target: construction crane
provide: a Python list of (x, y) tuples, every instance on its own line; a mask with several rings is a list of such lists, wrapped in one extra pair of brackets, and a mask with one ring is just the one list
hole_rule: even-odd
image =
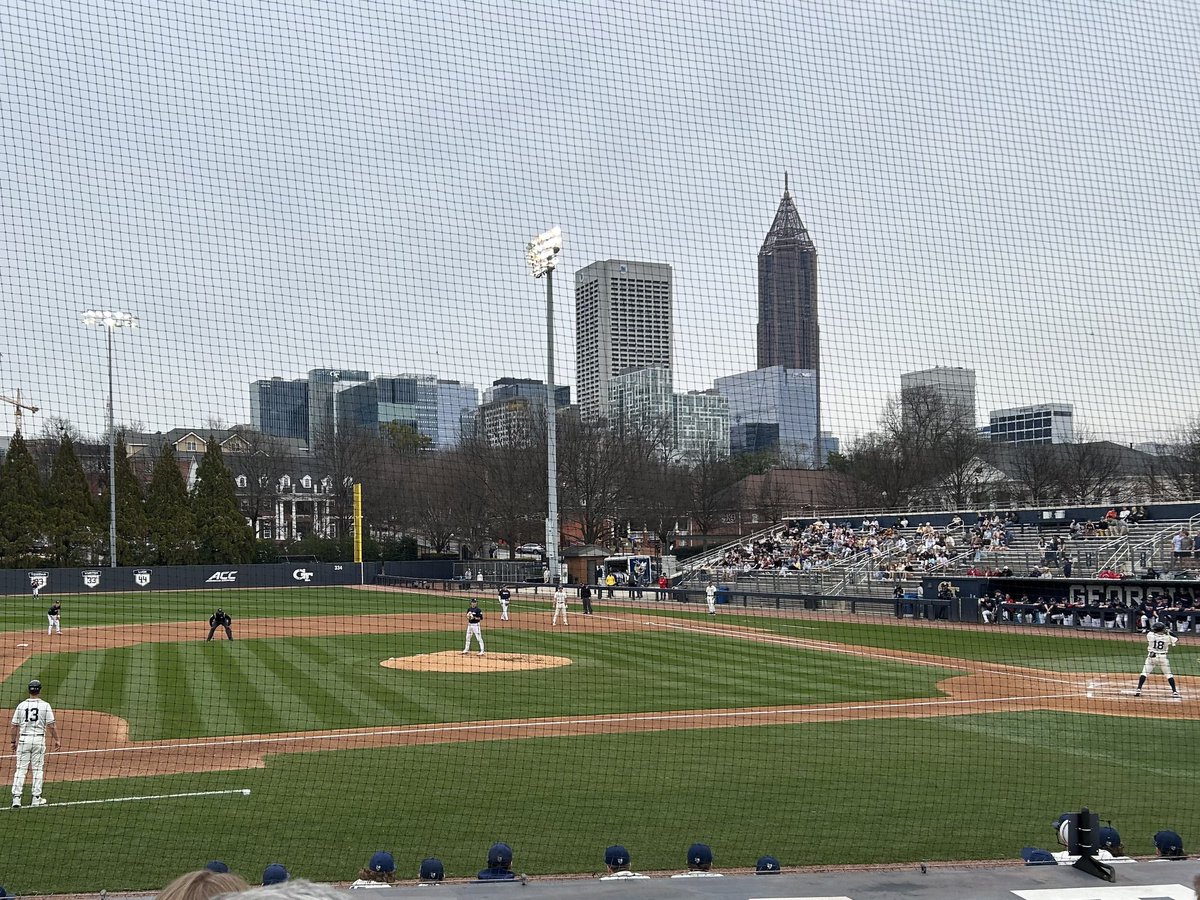
[(0, 395), (0, 401), (5, 402), (13, 406), (15, 424), (15, 433), (20, 433), (21, 429), (23, 413), (27, 411), (32, 414), (39, 412), (39, 407), (23, 402), (22, 400), (20, 388), (15, 391), (15, 399), (4, 395)]

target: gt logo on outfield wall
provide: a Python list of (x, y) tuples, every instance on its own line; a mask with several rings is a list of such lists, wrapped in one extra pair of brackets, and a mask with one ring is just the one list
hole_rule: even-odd
[(315, 573), (303, 568), (298, 568), (293, 571), (292, 575), (293, 579), (307, 583), (313, 578)]

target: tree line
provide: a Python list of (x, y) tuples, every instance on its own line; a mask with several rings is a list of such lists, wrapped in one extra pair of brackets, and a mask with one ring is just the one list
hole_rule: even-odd
[[(189, 493), (171, 445), (164, 443), (145, 486), (132, 469), (122, 435), (115, 441), (116, 523), (117, 561), (122, 565), (178, 565), (194, 563), (246, 563), (254, 558), (254, 534), (239, 506), (233, 478), (217, 442), (211, 440), (199, 464), (193, 489)], [(96, 565), (110, 562), (108, 478), (104, 478), (99, 498), (95, 495), (76, 451), (76, 439), (65, 430), (59, 435), (45, 480), (22, 434), (14, 434), (0, 469), (0, 567)]]

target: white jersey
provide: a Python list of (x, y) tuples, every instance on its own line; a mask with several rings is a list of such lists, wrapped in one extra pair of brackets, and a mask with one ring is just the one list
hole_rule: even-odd
[(20, 728), (20, 740), (26, 740), (37, 739), (44, 740), (46, 727), (55, 723), (54, 713), (50, 705), (45, 701), (39, 698), (31, 697), (18, 705), (12, 717), (11, 724)]
[(554, 595), (554, 599), (556, 606), (562, 607), (566, 607), (567, 603), (567, 599), (565, 591), (561, 590), (556, 591)]
[(1147, 649), (1148, 655), (1161, 656), (1165, 656), (1174, 645), (1178, 642), (1178, 638), (1168, 632), (1158, 632), (1152, 631), (1146, 634), (1147, 640)]

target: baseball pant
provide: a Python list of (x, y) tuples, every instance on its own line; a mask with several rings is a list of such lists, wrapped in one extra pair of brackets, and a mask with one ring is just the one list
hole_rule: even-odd
[(16, 801), (21, 798), (26, 778), (27, 769), (32, 768), (32, 797), (40, 797), (43, 784), (45, 753), (45, 738), (23, 739), (19, 740), (16, 756), (16, 769), (12, 789), (12, 796)]
[(560, 613), (561, 612), (563, 624), (568, 624), (567, 613), (567, 606), (564, 604), (560, 604), (556, 603), (555, 606), (552, 621), (552, 625), (557, 625)]
[(509, 603), (506, 601), (501, 601), (501, 613), (500, 620), (509, 620)]
[(1146, 660), (1141, 675), (1145, 677), (1149, 676), (1155, 667), (1158, 667), (1164, 676), (1168, 678), (1173, 677), (1169, 662), (1166, 655), (1158, 655), (1153, 657), (1148, 656)]
[(60, 617), (57, 615), (48, 615), (48, 635), (55, 631), (61, 634)]
[(230, 626), (225, 626), (215, 625), (210, 628), (210, 631), (206, 640), (211, 641), (215, 633), (219, 627), (223, 628), (226, 634), (228, 640), (233, 640), (231, 628)]
[(716, 614), (716, 608), (715, 599), (707, 600), (707, 612), (710, 614)]
[(484, 642), (482, 636), (480, 623), (469, 623), (467, 626), (465, 643), (463, 653), (469, 652), (472, 636), (477, 640), (480, 654), (485, 652)]

